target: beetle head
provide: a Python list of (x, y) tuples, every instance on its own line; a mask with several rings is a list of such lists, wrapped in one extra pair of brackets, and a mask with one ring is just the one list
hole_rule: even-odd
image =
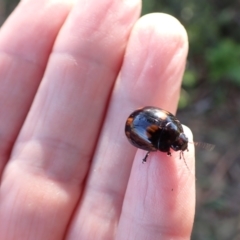
[(179, 137), (176, 140), (171, 146), (171, 148), (175, 151), (179, 151), (179, 150), (183, 151), (187, 149), (188, 147), (188, 139), (184, 133), (180, 133)]

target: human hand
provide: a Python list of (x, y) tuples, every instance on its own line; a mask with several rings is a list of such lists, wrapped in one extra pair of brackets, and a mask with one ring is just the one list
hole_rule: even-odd
[[(2, 175), (0, 193), (0, 239), (6, 240), (13, 239), (21, 240), (30, 239), (39, 240), (72, 239), (139, 239), (189, 239), (193, 223), (195, 199), (194, 154), (193, 146), (189, 143), (189, 152), (184, 153), (190, 172), (186, 167), (183, 161), (179, 159), (179, 152), (172, 152), (172, 157), (168, 157), (166, 153), (158, 152), (151, 153), (146, 164), (141, 164), (146, 152), (134, 148), (128, 141), (124, 133), (125, 122), (130, 113), (137, 108), (148, 105), (158, 106), (174, 113), (176, 109), (187, 52), (188, 45), (185, 31), (176, 19), (164, 14), (151, 14), (138, 19), (140, 11), (140, 1), (111, 0), (93, 1), (46, 0), (42, 1), (24, 0), (0, 30), (0, 131), (1, 135), (0, 156), (1, 171)], [(186, 134), (191, 138), (191, 132), (185, 127)]]

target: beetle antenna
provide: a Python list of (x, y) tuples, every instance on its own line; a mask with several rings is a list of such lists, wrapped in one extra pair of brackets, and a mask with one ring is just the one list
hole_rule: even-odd
[(146, 163), (147, 159), (148, 155), (149, 157), (150, 151), (148, 151), (142, 161), (143, 164)]

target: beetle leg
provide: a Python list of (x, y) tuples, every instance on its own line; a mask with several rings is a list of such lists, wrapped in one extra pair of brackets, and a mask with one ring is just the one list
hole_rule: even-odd
[(168, 156), (172, 156), (170, 151), (168, 152), (167, 153)]
[(148, 151), (142, 161), (143, 164), (146, 163), (148, 155), (150, 154), (150, 151)]

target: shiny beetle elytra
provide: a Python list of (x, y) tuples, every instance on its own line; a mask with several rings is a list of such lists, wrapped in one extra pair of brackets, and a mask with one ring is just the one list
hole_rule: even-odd
[(169, 112), (159, 108), (155, 107), (148, 106), (137, 110), (132, 113), (128, 118), (126, 122), (125, 129), (125, 133), (131, 144), (132, 144), (136, 147), (148, 151), (143, 160), (143, 163), (146, 162), (148, 156), (151, 151), (158, 151), (167, 152), (167, 154), (171, 156), (170, 148), (176, 151), (180, 151), (180, 159), (183, 155), (183, 151), (187, 150), (188, 146), (188, 139), (184, 133), (183, 128), (180, 122), (174, 115)]

